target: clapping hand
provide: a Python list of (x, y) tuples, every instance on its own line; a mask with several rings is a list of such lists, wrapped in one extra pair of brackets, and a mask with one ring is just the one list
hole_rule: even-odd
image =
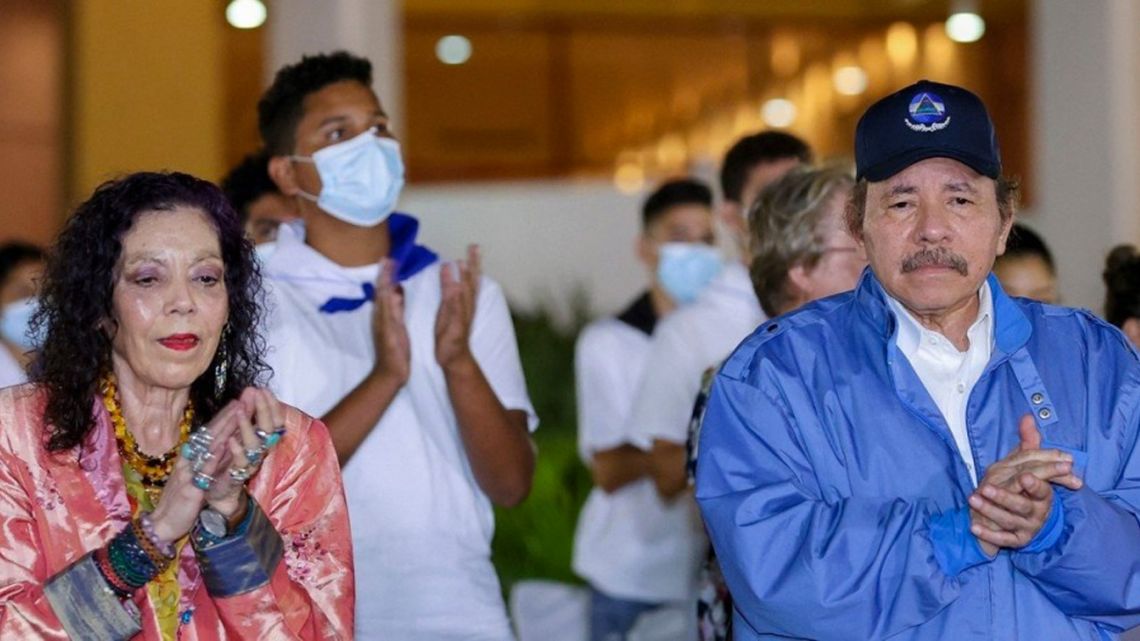
[(395, 263), (390, 259), (384, 259), (381, 264), (381, 269), (375, 287), (375, 304), (372, 321), (372, 330), (376, 355), (373, 371), (375, 375), (394, 378), (401, 386), (407, 381), (410, 374), (410, 343), (404, 320), (404, 303), (403, 294), (395, 280)]
[(470, 358), (469, 337), (474, 316), (481, 274), (481, 258), (478, 246), (473, 244), (468, 246), (467, 260), (443, 265), (440, 271), (441, 302), (437, 315), (435, 330), (436, 360), (444, 368)]

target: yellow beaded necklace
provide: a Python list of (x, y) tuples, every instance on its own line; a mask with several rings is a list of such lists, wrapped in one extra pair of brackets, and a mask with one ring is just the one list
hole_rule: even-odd
[(159, 456), (151, 456), (139, 450), (137, 442), (127, 427), (118, 402), (116, 381), (112, 372), (103, 377), (103, 403), (109, 414), (115, 433), (118, 450), (125, 464), (138, 475), (147, 493), (155, 504), (173, 468), (181, 445), (188, 441), (194, 414), (192, 401), (187, 403), (180, 426), (179, 440), (171, 449)]

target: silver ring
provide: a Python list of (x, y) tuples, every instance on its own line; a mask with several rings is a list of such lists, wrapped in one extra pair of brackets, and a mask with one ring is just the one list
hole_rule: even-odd
[(214, 458), (214, 455), (208, 451), (202, 451), (192, 460), (192, 470), (197, 473), (203, 469), (208, 461)]
[(192, 479), (193, 484), (199, 489), (203, 491), (209, 491), (214, 481), (214, 477), (200, 471), (195, 473)]
[(266, 449), (258, 448), (245, 449), (245, 455), (247, 460), (250, 465), (256, 465), (261, 461)]
[(228, 470), (228, 473), (231, 479), (240, 482), (245, 482), (252, 476), (252, 472), (251, 468), (247, 466), (248, 467), (233, 467)]
[(208, 432), (205, 428), (200, 428), (191, 434), (189, 438), (189, 443), (196, 447), (203, 449), (208, 449), (213, 440), (213, 435)]
[(283, 426), (274, 429), (272, 432), (267, 432), (259, 428), (255, 430), (255, 434), (262, 442), (265, 449), (271, 448), (277, 444), (285, 433), (285, 429)]

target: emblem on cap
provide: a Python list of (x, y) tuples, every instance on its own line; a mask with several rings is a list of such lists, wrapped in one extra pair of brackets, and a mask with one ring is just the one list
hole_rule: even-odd
[(930, 92), (920, 92), (914, 96), (909, 105), (909, 112), (911, 119), (903, 118), (907, 127), (916, 132), (933, 132), (941, 130), (947, 127), (951, 119), (941, 98)]

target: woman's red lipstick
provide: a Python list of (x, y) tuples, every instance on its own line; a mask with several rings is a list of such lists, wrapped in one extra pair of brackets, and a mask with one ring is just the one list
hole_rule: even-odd
[(185, 351), (195, 348), (199, 342), (199, 338), (193, 334), (176, 334), (158, 340), (163, 346), (176, 351)]

